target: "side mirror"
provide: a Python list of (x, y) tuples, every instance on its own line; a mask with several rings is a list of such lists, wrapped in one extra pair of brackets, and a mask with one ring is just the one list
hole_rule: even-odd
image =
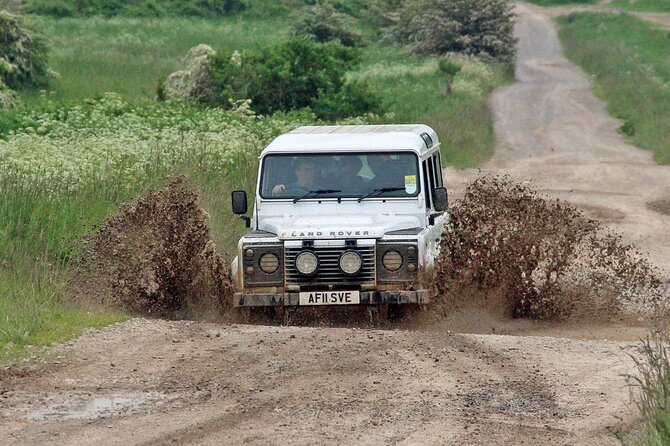
[(433, 195), (434, 207), (435, 211), (440, 212), (445, 212), (448, 208), (448, 195), (446, 187), (435, 187)]
[(233, 213), (237, 215), (243, 215), (247, 213), (248, 209), (247, 196), (245, 191), (237, 190), (239, 191), (233, 191), (231, 195), (232, 201), (232, 205)]

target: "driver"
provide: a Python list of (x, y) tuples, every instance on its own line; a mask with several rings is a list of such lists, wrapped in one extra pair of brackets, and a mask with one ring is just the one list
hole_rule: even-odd
[(316, 164), (310, 159), (300, 157), (295, 160), (293, 167), (296, 180), (295, 182), (288, 185), (283, 184), (279, 184), (274, 187), (272, 191), (272, 196), (293, 195), (303, 194), (318, 188), (315, 184), (315, 180), (317, 168)]

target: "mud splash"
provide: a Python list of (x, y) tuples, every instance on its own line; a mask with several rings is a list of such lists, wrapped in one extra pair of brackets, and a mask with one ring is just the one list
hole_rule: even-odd
[(437, 262), (435, 286), (439, 297), (437, 309), (443, 316), (475, 302), (505, 316), (555, 320), (574, 319), (604, 320), (627, 315), (654, 316), (665, 310), (662, 286), (658, 272), (635, 247), (624, 243), (620, 236), (607, 231), (596, 221), (585, 217), (583, 213), (568, 203), (541, 197), (528, 185), (515, 182), (507, 177), (481, 176), (467, 186), (464, 197), (451, 208), (451, 220), (441, 240), (441, 254)]
[(229, 262), (216, 251), (216, 247), (209, 235), (206, 212), (200, 207), (198, 195), (188, 188), (184, 177), (179, 177), (164, 188), (152, 191), (134, 202), (122, 205), (86, 242), (85, 250), (75, 269), (71, 286), (72, 292), (78, 300), (122, 308), (138, 314), (165, 317), (211, 318), (220, 316), (230, 299), (232, 290)]

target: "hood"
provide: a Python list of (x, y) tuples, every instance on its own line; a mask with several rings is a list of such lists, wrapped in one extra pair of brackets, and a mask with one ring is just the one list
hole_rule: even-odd
[(418, 218), (411, 216), (383, 215), (378, 215), (293, 216), (266, 218), (261, 220), (259, 229), (277, 234), (278, 238), (282, 240), (301, 239), (307, 238), (312, 239), (340, 239), (363, 238), (382, 238), (387, 232), (420, 227), (420, 222)]

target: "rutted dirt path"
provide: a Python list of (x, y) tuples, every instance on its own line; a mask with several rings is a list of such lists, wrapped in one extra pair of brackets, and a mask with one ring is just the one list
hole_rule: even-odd
[[(629, 355), (640, 332), (629, 328), (549, 325), (523, 321), (506, 321), (472, 311), (436, 327), (396, 330), (249, 326), (139, 319), (88, 334), (71, 343), (54, 349), (48, 360), (0, 369), (0, 444), (97, 444), (141, 445), (164, 444), (489, 444), (570, 445), (615, 444), (635, 420), (622, 374), (633, 372)], [(500, 145), (486, 170), (531, 180), (548, 194), (573, 201), (645, 247), (660, 265), (670, 265), (670, 218), (647, 209), (646, 203), (670, 195), (670, 168), (654, 165), (648, 152), (626, 145), (616, 132), (617, 122), (607, 116), (603, 105), (591, 95), (587, 77), (563, 57), (548, 12), (522, 4), (517, 30), (520, 40), (518, 83), (497, 92), (492, 99)], [(448, 171), (447, 180), (453, 186), (475, 173)], [(453, 334), (455, 330), (485, 334)]]
[[(5, 444), (139, 444), (439, 444), (615, 444), (621, 415), (627, 410), (618, 374), (630, 371), (625, 358), (625, 344), (600, 341), (573, 341), (556, 338), (462, 335), (443, 332), (236, 326), (205, 323), (137, 320), (87, 335), (55, 351), (56, 363), (15, 368), (0, 373), (0, 436)], [(118, 406), (112, 410), (105, 409), (113, 403)]]
[[(653, 260), (670, 274), (670, 217), (649, 208), (651, 204), (670, 197), (670, 166), (656, 165), (650, 152), (627, 144), (617, 130), (621, 123), (608, 115), (604, 104), (591, 93), (589, 77), (563, 56), (557, 34), (551, 18), (556, 12), (522, 3), (517, 9), (520, 15), (517, 32), (520, 39), (516, 74), (518, 82), (495, 92), (491, 100), (498, 142), (495, 155), (481, 170), (499, 173), (507, 173), (520, 180), (528, 180), (540, 191), (550, 196), (566, 200), (578, 206), (589, 215), (602, 221), (648, 252)], [(467, 178), (476, 175), (476, 170), (463, 172), (447, 169), (446, 176), (456, 183), (456, 193)]]

